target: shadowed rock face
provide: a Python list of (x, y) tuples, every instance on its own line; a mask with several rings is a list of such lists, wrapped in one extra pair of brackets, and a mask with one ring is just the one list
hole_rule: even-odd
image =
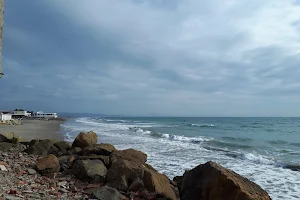
[(5, 2), (4, 0), (0, 0), (0, 79), (2, 75), (2, 45), (3, 41), (4, 25), (4, 2)]

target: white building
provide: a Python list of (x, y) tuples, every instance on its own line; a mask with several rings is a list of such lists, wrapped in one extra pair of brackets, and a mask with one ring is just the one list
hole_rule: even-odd
[(0, 120), (11, 120), (12, 116), (10, 113), (0, 113)]
[(12, 113), (12, 117), (16, 118), (29, 117), (31, 116), (31, 113), (28, 112), (23, 110), (15, 110), (13, 114)]
[(45, 113), (41, 111), (37, 112), (35, 115), (34, 113), (34, 117), (41, 118), (57, 118), (57, 116), (58, 118), (57, 113)]

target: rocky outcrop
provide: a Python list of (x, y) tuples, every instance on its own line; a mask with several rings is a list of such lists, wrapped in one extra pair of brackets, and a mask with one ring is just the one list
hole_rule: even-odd
[(16, 145), (11, 143), (5, 142), (1, 142), (0, 145), (0, 151), (8, 151), (12, 148), (16, 146)]
[(104, 183), (107, 172), (107, 168), (105, 166), (102, 161), (98, 160), (77, 160), (73, 165), (72, 170), (74, 175), (81, 180), (91, 182)]
[(37, 161), (36, 166), (37, 171), (41, 173), (42, 174), (47, 174), (56, 173), (60, 171), (60, 166), (58, 158), (54, 155), (52, 154), (48, 156), (40, 159)]
[(80, 153), (82, 155), (88, 155), (92, 154), (99, 155), (108, 156), (114, 151), (116, 151), (116, 149), (113, 145), (109, 144), (108, 144), (100, 143), (102, 144), (97, 144), (85, 147), (85, 149), (84, 147)]
[(261, 187), (247, 179), (230, 170), (225, 168), (218, 164), (213, 162), (207, 162), (207, 163), (200, 165), (193, 169), (189, 171), (185, 172), (181, 185), (180, 192), (181, 200), (272, 200), (269, 196)]
[(132, 149), (125, 149), (127, 150), (122, 150), (114, 151), (111, 153), (110, 158), (111, 163), (113, 163), (124, 160), (130, 161), (135, 163), (138, 164), (144, 165), (146, 163), (147, 159), (147, 154), (143, 153), (143, 152)]
[(0, 135), (0, 142), (8, 142), (8, 138), (5, 136), (1, 134)]
[(143, 179), (145, 187), (148, 191), (154, 192), (162, 197), (173, 200), (176, 200), (176, 196), (173, 189), (172, 188), (169, 180), (167, 176), (164, 175), (154, 171), (150, 170), (146, 169), (148, 170), (145, 170), (144, 178)]
[(75, 139), (72, 145), (72, 147), (77, 147), (84, 148), (88, 146), (91, 146), (97, 144), (98, 140), (97, 134), (95, 132), (91, 131), (87, 133), (82, 132), (80, 133), (79, 134)]

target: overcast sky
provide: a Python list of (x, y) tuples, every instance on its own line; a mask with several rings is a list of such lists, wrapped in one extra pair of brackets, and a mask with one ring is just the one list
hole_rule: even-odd
[(300, 2), (295, 0), (138, 0), (6, 0), (3, 54), (3, 71), (5, 75), (0, 80), (0, 109), (22, 108), (36, 111), (40, 110), (52, 112), (75, 112), (134, 115), (197, 116), (300, 116)]

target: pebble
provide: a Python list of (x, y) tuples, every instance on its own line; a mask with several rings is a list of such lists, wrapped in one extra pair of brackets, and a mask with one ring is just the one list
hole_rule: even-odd
[(4, 165), (0, 165), (1, 172), (2, 171), (8, 171), (6, 167)]
[(27, 169), (27, 171), (29, 175), (33, 175), (37, 173), (36, 170), (32, 169)]

